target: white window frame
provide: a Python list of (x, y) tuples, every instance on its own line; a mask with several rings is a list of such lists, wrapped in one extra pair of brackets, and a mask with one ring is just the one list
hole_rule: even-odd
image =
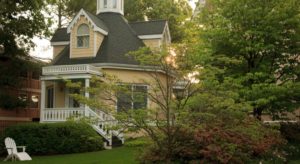
[[(134, 85), (135, 86), (142, 86), (147, 88), (147, 94), (149, 91), (149, 85), (145, 84), (128, 83), (127, 83), (121, 83), (117, 85), (130, 85), (131, 87), (131, 100), (133, 100)], [(145, 107), (146, 105), (146, 108), (149, 108), (149, 96), (147, 95), (146, 103)], [(118, 111), (118, 99), (117, 97), (116, 102), (115, 109), (117, 113)], [(132, 110), (134, 106), (134, 102), (132, 101), (131, 101), (131, 108)]]
[[(76, 35), (77, 33), (76, 39), (77, 43), (76, 41), (76, 48), (89, 48), (90, 46), (90, 28), (88, 24), (82, 23), (84, 24), (80, 24), (78, 27), (77, 31)], [(80, 37), (87, 37), (88, 39), (88, 43), (86, 46), (82, 45), (84, 46), (79, 46), (78, 43), (78, 38)], [(79, 36), (78, 31), (81, 26), (87, 26), (88, 28), (88, 34), (82, 34), (80, 35)]]

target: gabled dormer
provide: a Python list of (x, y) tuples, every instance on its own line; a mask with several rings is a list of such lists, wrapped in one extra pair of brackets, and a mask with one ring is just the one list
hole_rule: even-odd
[(108, 29), (102, 21), (92, 14), (82, 9), (75, 17), (69, 25), (66, 32), (70, 34), (70, 58), (88, 58), (95, 57), (104, 39), (108, 34)]
[(134, 30), (137, 34), (140, 39), (144, 42), (144, 44), (152, 49), (159, 48), (163, 45), (168, 45), (171, 43), (171, 39), (169, 29), (168, 24), (166, 20), (155, 20), (153, 21), (148, 21), (136, 22), (130, 23), (130, 25)]

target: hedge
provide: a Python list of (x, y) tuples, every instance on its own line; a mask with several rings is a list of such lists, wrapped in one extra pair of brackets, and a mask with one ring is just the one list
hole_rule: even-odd
[(2, 149), (2, 153), (7, 150), (3, 150), (4, 146), (4, 137), (10, 137), (14, 139), (18, 145), (22, 145), (27, 146), (26, 151), (31, 155), (44, 155), (61, 154), (78, 153), (96, 151), (103, 149), (103, 139), (93, 129), (90, 125), (84, 123), (67, 122), (63, 123), (48, 123), (43, 124), (35, 123), (25, 124), (21, 124), (14, 126), (8, 127), (4, 132), (1, 138), (0, 145)]

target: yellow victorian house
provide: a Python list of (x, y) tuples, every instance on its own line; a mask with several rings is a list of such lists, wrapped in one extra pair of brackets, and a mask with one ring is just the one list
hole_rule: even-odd
[[(116, 130), (107, 130), (106, 126), (111, 126), (117, 122), (113, 121), (110, 114), (100, 110), (92, 109), (89, 106), (80, 104), (68, 95), (73, 92), (60, 79), (76, 80), (80, 80), (84, 82), (85, 87), (89, 87), (92, 76), (102, 76), (104, 73), (113, 75), (120, 79), (124, 83), (131, 85), (133, 93), (136, 88), (148, 93), (149, 85), (144, 83), (150, 77), (148, 72), (152, 70), (150, 68), (146, 70), (136, 61), (133, 58), (126, 55), (128, 52), (137, 50), (142, 47), (147, 46), (151, 48), (158, 48), (165, 44), (170, 44), (171, 40), (167, 21), (162, 20), (154, 21), (134, 22), (130, 23), (124, 17), (124, 0), (97, 0), (97, 13), (93, 14), (82, 9), (74, 18), (67, 28), (58, 29), (51, 40), (51, 44), (53, 47), (53, 61), (50, 66), (43, 67), (41, 82), (41, 109), (40, 122), (61, 122), (65, 121), (72, 116), (90, 116), (98, 118), (100, 121), (92, 125), (95, 130), (106, 139), (108, 147), (112, 145), (113, 136), (123, 142), (124, 142), (123, 136)], [(141, 104), (146, 107), (154, 104), (146, 97), (145, 102)], [(120, 104), (116, 103), (114, 108), (118, 110)], [(91, 96), (86, 91), (85, 98)], [(130, 108), (134, 108), (134, 101)]]

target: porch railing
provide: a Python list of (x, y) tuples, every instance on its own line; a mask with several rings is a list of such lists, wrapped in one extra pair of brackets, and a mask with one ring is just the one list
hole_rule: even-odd
[(70, 118), (79, 118), (84, 116), (85, 112), (84, 108), (56, 108), (52, 109), (43, 109), (42, 114), (42, 121), (45, 122), (61, 122), (65, 121)]
[(54, 75), (71, 74), (86, 73), (97, 74), (101, 74), (98, 68), (91, 65), (85, 64), (81, 65), (67, 65), (55, 66), (51, 66), (43, 67), (42, 73), (44, 74), (42, 75)]

